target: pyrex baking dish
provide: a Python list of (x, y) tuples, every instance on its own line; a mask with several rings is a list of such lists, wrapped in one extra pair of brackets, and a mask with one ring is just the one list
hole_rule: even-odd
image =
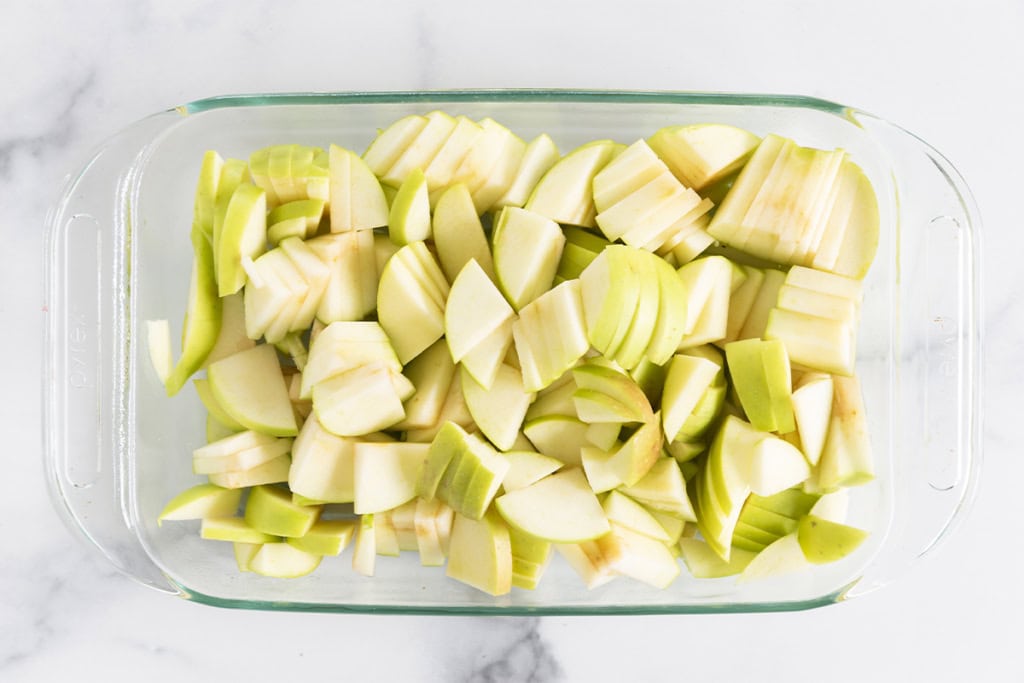
[[(247, 608), (369, 612), (506, 614), (677, 613), (789, 610), (821, 606), (870, 592), (896, 578), (939, 543), (963, 516), (975, 490), (980, 462), (979, 218), (968, 189), (952, 165), (927, 144), (891, 123), (852, 108), (805, 97), (652, 92), (461, 91), (435, 92), (254, 95), (205, 99), (145, 118), (104, 143), (68, 182), (48, 219), (46, 360), (44, 372), (46, 473), (53, 500), (71, 526), (124, 573), (153, 588), (209, 604)], [(882, 227), (878, 256), (867, 278), (857, 360), (865, 396), (878, 479), (853, 491), (850, 523), (872, 531), (869, 541), (846, 560), (802, 574), (737, 585), (730, 579), (695, 581), (684, 574), (665, 592), (623, 579), (589, 592), (566, 564), (554, 561), (538, 589), (494, 598), (445, 578), (442, 569), (420, 567), (414, 552), (379, 561), (375, 579), (353, 574), (348, 555), (327, 559), (315, 574), (292, 582), (237, 573), (230, 545), (201, 541), (192, 523), (156, 526), (157, 513), (176, 492), (197, 481), (190, 468), (190, 452), (203, 443), (203, 409), (191, 390), (168, 400), (146, 357), (145, 320), (167, 317), (176, 326), (184, 309), (191, 255), (187, 234), (198, 163), (207, 147), (240, 159), (261, 146), (283, 142), (365, 148), (378, 128), (402, 116), (439, 108), (474, 118), (492, 116), (526, 139), (547, 131), (564, 152), (588, 140), (608, 137), (629, 143), (665, 125), (715, 121), (796, 138), (802, 145), (846, 148), (867, 173), (879, 197)]]

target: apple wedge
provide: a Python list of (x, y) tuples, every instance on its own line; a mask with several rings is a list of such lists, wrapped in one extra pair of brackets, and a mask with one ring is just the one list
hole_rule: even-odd
[(527, 144), (512, 182), (505, 192), (494, 204), (494, 208), (502, 208), (507, 206), (518, 207), (524, 206), (530, 197), (540, 180), (547, 172), (561, 158), (558, 149), (551, 137), (546, 134), (541, 134)]
[(388, 233), (392, 242), (400, 247), (412, 242), (426, 240), (431, 236), (431, 221), (427, 179), (421, 169), (415, 169), (403, 182), (390, 206), (388, 224)]
[(525, 205), (525, 209), (545, 216), (558, 223), (587, 227), (595, 227), (595, 210), (591, 190), (594, 177), (614, 156), (622, 150), (623, 146), (610, 140), (599, 140), (584, 145), (571, 152), (554, 164), (540, 179)]
[(548, 476), (525, 488), (506, 493), (495, 500), (496, 509), (511, 526), (534, 537), (557, 543), (576, 543), (597, 538), (608, 532), (610, 527), (599, 502), (590, 488), (582, 471), (577, 468), (571, 468)]
[(253, 528), (268, 535), (283, 537), (299, 537), (306, 534), (319, 517), (322, 509), (318, 506), (303, 506), (294, 504), (289, 490), (273, 486), (261, 485), (250, 490), (245, 509), (245, 521)]
[(483, 434), (499, 449), (503, 451), (510, 450), (514, 445), (527, 410), (534, 395), (524, 389), (521, 372), (507, 365), (501, 365), (489, 390), (475, 381), (463, 367), (462, 372), (462, 388), (468, 410)]
[(458, 362), (495, 330), (514, 316), (514, 311), (476, 260), (471, 258), (465, 265), (452, 284), (445, 310), (445, 336), (453, 361)]
[(219, 296), (223, 297), (239, 291), (246, 282), (246, 274), (242, 266), (244, 259), (255, 259), (265, 250), (266, 236), (266, 197), (264, 192), (253, 184), (242, 183), (235, 190), (227, 206), (217, 246), (214, 254)]
[(237, 512), (241, 498), (242, 491), (237, 489), (227, 489), (208, 483), (197, 485), (183, 491), (173, 498), (163, 509), (157, 519), (158, 527), (166, 520), (174, 521), (226, 517), (232, 516)]
[(502, 595), (510, 592), (512, 584), (512, 550), (508, 527), (499, 515), (493, 509), (477, 521), (456, 513), (451, 532), (448, 562), (446, 572), (447, 576), (494, 596)]
[(391, 442), (387, 443), (363, 443), (354, 445), (353, 473), (354, 491), (354, 510), (356, 514), (376, 513), (391, 509), (410, 501), (415, 497), (417, 484), (430, 448), (429, 444)]
[(565, 237), (557, 223), (543, 216), (521, 209), (512, 207), (503, 209), (496, 219), (492, 237), (494, 267), (499, 288), (515, 310), (519, 310), (551, 288), (565, 242)]
[(475, 260), (493, 282), (495, 277), (491, 251), (470, 192), (464, 184), (458, 183), (447, 189), (439, 198), (434, 209), (432, 225), (432, 234), (442, 269), (448, 281), (453, 283), (468, 261)]
[(370, 168), (358, 155), (351, 151), (332, 144), (329, 151), (330, 195), (330, 228), (333, 233), (366, 230), (388, 225), (388, 206), (379, 182)]
[(356, 522), (352, 520), (328, 520), (320, 519), (314, 523), (303, 536), (287, 538), (286, 542), (293, 547), (304, 552), (321, 556), (337, 556), (348, 546), (354, 536), (356, 528)]
[(298, 432), (288, 393), (275, 350), (271, 345), (260, 345), (248, 350), (240, 352), (211, 364), (207, 370), (211, 390), (219, 405), (236, 421), (249, 429), (277, 436), (294, 436)]
[(693, 124), (682, 126), (673, 126), (660, 129), (647, 140), (651, 148), (667, 165), (680, 182), (686, 186), (699, 191), (738, 171), (754, 152), (760, 142), (759, 137), (741, 128), (723, 124)]

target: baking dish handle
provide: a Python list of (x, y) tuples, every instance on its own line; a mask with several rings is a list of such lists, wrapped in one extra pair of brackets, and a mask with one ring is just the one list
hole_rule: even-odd
[(59, 199), (47, 217), (45, 260), (46, 281), (43, 385), (44, 407), (44, 459), (47, 482), (52, 499), (69, 527), (92, 543), (116, 568), (139, 582), (165, 592), (177, 592), (143, 547), (133, 523), (131, 441), (129, 358), (125, 351), (129, 325), (128, 287), (118, 286), (129, 281), (127, 251), (131, 229), (129, 216), (132, 167), (147, 145), (179, 117), (175, 112), (165, 112), (140, 121), (103, 143), (78, 174), (68, 178)]
[(899, 219), (896, 296), (900, 327), (893, 336), (893, 355), (900, 365), (892, 396), (894, 435), (892, 446), (894, 473), (891, 496), (894, 505), (893, 524), (882, 550), (847, 596), (867, 593), (905, 574), (919, 559), (934, 551), (962, 520), (973, 499), (978, 482), (982, 457), (981, 395), (983, 330), (979, 318), (981, 295), (979, 213), (964, 179), (940, 153), (911, 133), (871, 115), (857, 114), (854, 119), (878, 139), (892, 161), (894, 174), (900, 179), (900, 196), (895, 198)]

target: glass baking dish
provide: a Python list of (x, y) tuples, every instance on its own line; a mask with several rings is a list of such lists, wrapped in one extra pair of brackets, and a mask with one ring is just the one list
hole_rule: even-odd
[[(952, 165), (926, 143), (891, 123), (858, 110), (806, 97), (688, 93), (499, 90), (481, 91), (251, 95), (210, 98), (142, 119), (104, 143), (78, 172), (70, 176), (47, 222), (44, 457), (51, 496), (68, 524), (120, 570), (147, 586), (199, 602), (230, 607), (324, 611), (462, 614), (609, 614), (735, 612), (807, 609), (865, 594), (895, 579), (937, 546), (962, 518), (975, 490), (981, 459), (979, 281), (979, 217), (970, 192)], [(349, 554), (325, 560), (317, 572), (300, 580), (277, 580), (237, 572), (230, 544), (200, 541), (194, 522), (156, 526), (157, 513), (176, 492), (198, 481), (190, 467), (190, 451), (204, 443), (203, 410), (193, 391), (167, 399), (149, 363), (144, 332), (146, 319), (168, 318), (177, 326), (184, 310), (191, 257), (188, 233), (198, 163), (207, 147), (240, 159), (261, 146), (284, 142), (365, 148), (376, 129), (404, 115), (439, 109), (476, 118), (491, 116), (527, 139), (546, 131), (564, 152), (591, 139), (612, 138), (628, 143), (671, 123), (718, 122), (794, 137), (802, 145), (846, 148), (872, 181), (879, 197), (882, 227), (878, 256), (867, 278), (857, 361), (865, 396), (878, 479), (853, 491), (849, 522), (873, 533), (855, 554), (809, 573), (736, 585), (731, 579), (693, 580), (685, 573), (663, 592), (625, 578), (589, 592), (565, 563), (555, 560), (538, 589), (494, 598), (446, 578), (442, 569), (420, 567), (415, 553), (379, 560), (376, 578), (359, 577), (349, 567)]]

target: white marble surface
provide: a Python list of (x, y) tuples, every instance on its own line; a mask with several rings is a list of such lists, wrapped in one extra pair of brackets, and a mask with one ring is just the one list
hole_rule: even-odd
[[(1020, 344), (1024, 337), (1020, 169), (1024, 14), (1020, 2), (644, 2), (415, 3), (264, 2), (7, 0), (0, 9), (0, 63), (4, 72), (0, 110), (0, 228), (6, 257), (0, 266), (0, 359), (0, 433), (6, 434), (0, 487), (0, 681), (104, 680), (272, 680), (276, 677), (409, 681), (668, 680), (858, 680), (1023, 680), (1018, 644), (1024, 610), (1018, 520), (1024, 460), (1019, 453)], [(947, 154), (972, 184), (985, 219), (988, 350), (986, 463), (977, 505), (947, 546), (894, 586), (850, 603), (808, 613), (693, 617), (493, 619), (280, 614), (213, 609), (161, 595), (121, 578), (64, 529), (45, 494), (40, 463), (41, 258), (43, 217), (62, 180), (100, 140), (148, 113), (217, 93), (293, 90), (403, 89), (486, 86), (600, 87), (795, 92), (856, 104), (914, 130)]]

